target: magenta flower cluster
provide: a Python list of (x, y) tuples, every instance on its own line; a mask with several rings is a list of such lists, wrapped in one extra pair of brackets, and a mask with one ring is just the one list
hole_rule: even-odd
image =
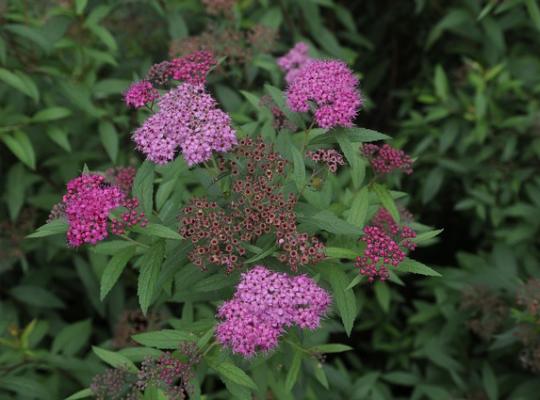
[[(76, 247), (86, 243), (94, 244), (108, 237), (110, 228), (113, 234), (122, 234), (127, 227), (140, 223), (144, 225), (146, 221), (144, 214), (136, 211), (138, 204), (137, 199), (130, 199), (122, 189), (115, 185), (108, 184), (103, 176), (95, 174), (86, 174), (71, 180), (67, 185), (67, 193), (63, 196), (62, 207), (69, 226), (67, 233), (67, 238), (69, 245)], [(122, 214), (120, 220), (109, 218), (111, 211), (119, 206), (129, 209)]]
[(286, 54), (278, 59), (277, 63), (281, 70), (286, 73), (285, 80), (289, 84), (295, 79), (299, 71), (308, 61), (313, 60), (310, 58), (308, 53), (309, 49), (307, 44), (303, 42), (299, 42)]
[(159, 103), (159, 111), (147, 119), (142, 126), (134, 132), (133, 137), (139, 151), (145, 154), (148, 159), (158, 164), (165, 164), (173, 159), (178, 149), (180, 149), (185, 160), (189, 166), (209, 160), (213, 151), (220, 152), (225, 152), (231, 149), (237, 142), (236, 135), (231, 125), (230, 117), (217, 107), (217, 103), (201, 84), (194, 85), (189, 83), (183, 83), (160, 98)]
[[(358, 256), (355, 264), (359, 269), (361, 274), (368, 277), (368, 281), (372, 282), (378, 278), (383, 281), (389, 278), (388, 266), (397, 267), (405, 258), (407, 251), (412, 251), (416, 248), (416, 244), (411, 240), (416, 237), (416, 233), (411, 227), (397, 223), (386, 209), (381, 208), (373, 218), (370, 226), (364, 227), (364, 236), (360, 239), (365, 242), (367, 246), (363, 256)], [(400, 214), (405, 217), (409, 217), (410, 213), (404, 209)]]
[(159, 98), (159, 92), (154, 88), (150, 82), (146, 80), (142, 80), (134, 83), (130, 86), (124, 94), (124, 101), (128, 107), (137, 108), (141, 108), (150, 103)]
[(396, 242), (380, 228), (375, 226), (366, 226), (364, 229), (364, 234), (361, 239), (366, 243), (366, 248), (363, 256), (358, 256), (355, 264), (359, 269), (361, 274), (367, 277), (370, 283), (378, 278), (383, 281), (389, 278), (389, 266), (397, 267), (405, 258), (405, 254)]
[[(385, 208), (381, 208), (373, 218), (371, 224), (382, 229), (403, 247), (410, 251), (415, 250), (417, 244), (412, 241), (416, 236), (416, 233), (410, 226), (398, 224), (391, 215)], [(401, 218), (404, 219), (410, 214), (407, 210), (400, 210)]]
[(243, 274), (233, 298), (222, 305), (218, 312), (218, 317), (223, 320), (218, 325), (216, 333), (217, 339), (222, 345), (230, 347), (234, 353), (238, 353), (246, 357), (251, 357), (258, 351), (268, 351), (278, 346), (278, 340), (285, 328), (295, 324), (302, 328), (316, 329), (320, 324), (320, 319), (326, 312), (331, 301), (329, 294), (316, 284), (314, 280), (304, 275), (292, 277), (284, 273), (273, 272), (262, 266), (258, 266)]
[(212, 53), (208, 51), (201, 50), (182, 57), (176, 58), (169, 62), (167, 73), (174, 79), (193, 84), (203, 84), (209, 71), (216, 63), (216, 62)]
[(308, 62), (302, 67), (289, 85), (286, 93), (288, 106), (295, 112), (306, 112), (310, 110), (310, 101), (314, 102), (316, 109), (314, 113), (316, 121), (319, 127), (328, 128), (339, 126), (348, 127), (352, 126), (353, 122), (362, 103), (358, 87), (358, 80), (344, 62), (336, 60), (313, 60)]
[(374, 171), (383, 175), (390, 173), (396, 170), (400, 170), (410, 175), (413, 171), (412, 167), (413, 161), (403, 150), (396, 149), (387, 144), (380, 146), (369, 143), (361, 146), (360, 150), (369, 161)]

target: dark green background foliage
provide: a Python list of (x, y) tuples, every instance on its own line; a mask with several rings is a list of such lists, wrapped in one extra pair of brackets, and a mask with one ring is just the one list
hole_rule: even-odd
[[(95, 172), (116, 165), (141, 165), (129, 134), (144, 117), (125, 108), (120, 95), (132, 80), (140, 78), (151, 64), (168, 58), (170, 45), (208, 29), (246, 31), (259, 24), (278, 31), (274, 45), (263, 49), (242, 43), (248, 61), (231, 62), (211, 75), (209, 86), (236, 125), (248, 132), (273, 130), (270, 113), (263, 109), (253, 120), (254, 105), (245, 99), (242, 90), (261, 96), (262, 83), (284, 87), (275, 59), (300, 40), (310, 43), (314, 55), (343, 59), (359, 72), (366, 105), (357, 119), (358, 125), (389, 134), (393, 145), (403, 148), (416, 158), (414, 174), (402, 180), (401, 188), (409, 194), (408, 207), (419, 221), (445, 230), (437, 240), (431, 239), (414, 253), (414, 259), (437, 266), (442, 278), (405, 277), (405, 284), (356, 285), (352, 303), (356, 318), (350, 337), (332, 320), (303, 344), (344, 343), (354, 350), (334, 353), (329, 347), (323, 363), (309, 357), (289, 380), (299, 382), (290, 393), (275, 382), (266, 382), (263, 369), (255, 365), (250, 372), (258, 384), (271, 388), (272, 398), (365, 399), (537, 399), (540, 388), (539, 372), (523, 359), (538, 351), (536, 365), (540, 368), (539, 324), (516, 303), (516, 295), (528, 278), (540, 277), (540, 7), (536, 0), (389, 1), (289, 0), (239, 0), (228, 18), (208, 15), (199, 0), (175, 1), (40, 0), (0, 1), (0, 249), (0, 399), (59, 399), (88, 386), (93, 376), (105, 368), (90, 346), (108, 347), (122, 312), (137, 309), (136, 276), (127, 271), (103, 302), (99, 296), (99, 277), (109, 257), (108, 248), (67, 250), (63, 234), (39, 239), (23, 239), (46, 221), (50, 208), (61, 199), (67, 181), (81, 173), (85, 163)], [(178, 286), (174, 301), (159, 310), (175, 329), (192, 326), (194, 311), (201, 322), (197, 332), (204, 332), (215, 311), (202, 293), (198, 298), (183, 297)], [(237, 380), (225, 386), (209, 375), (200, 389), (209, 398), (246, 398), (246, 389)], [(178, 182), (177, 206), (190, 198), (192, 184), (164, 169), (158, 171), (160, 179)], [(533, 325), (537, 348), (528, 348), (519, 335), (525, 324)], [(336, 198), (351, 196), (347, 188), (336, 183)], [(156, 201), (161, 208), (170, 193), (157, 194)], [(126, 354), (138, 362), (144, 353)], [(220, 292), (231, 293), (231, 287), (220, 288)]]

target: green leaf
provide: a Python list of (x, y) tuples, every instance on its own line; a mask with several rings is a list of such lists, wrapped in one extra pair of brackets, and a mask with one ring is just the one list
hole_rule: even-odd
[(290, 111), (286, 104), (283, 92), (279, 89), (269, 84), (265, 84), (264, 87), (265, 91), (271, 96), (273, 100), (283, 113), (284, 113), (288, 120), (292, 121), (297, 127), (303, 127), (304, 123), (301, 117), (297, 114)]
[(114, 368), (124, 368), (133, 373), (137, 373), (138, 370), (134, 363), (126, 357), (116, 352), (113, 352), (93, 345), (92, 349), (95, 354), (103, 361)]
[(125, 249), (129, 247), (135, 247), (138, 245), (134, 242), (123, 240), (110, 240), (103, 242), (99, 243), (92, 247), (90, 250), (98, 254), (108, 255), (113, 256), (120, 251)]
[(107, 46), (108, 50), (112, 53), (116, 53), (118, 47), (115, 39), (113, 35), (104, 27), (100, 25), (92, 24), (84, 24), (95, 36), (99, 38), (101, 42)]
[(314, 373), (315, 377), (320, 384), (327, 389), (329, 388), (328, 381), (327, 377), (322, 364), (321, 362), (315, 359), (313, 361), (313, 365)]
[(437, 230), (433, 230), (425, 232), (419, 234), (414, 238), (410, 240), (413, 242), (419, 244), (428, 241), (433, 238), (437, 236), (441, 233), (442, 233), (444, 229), (439, 229)]
[(23, 205), (24, 204), (26, 187), (25, 180), (26, 175), (24, 166), (20, 163), (16, 162), (10, 169), (7, 174), (7, 189), (6, 198), (9, 214), (12, 221), (16, 220)]
[(138, 281), (138, 290), (137, 290), (140, 306), (145, 315), (153, 299), (165, 250), (165, 242), (161, 240), (155, 243), (144, 255), (142, 258)]
[(209, 360), (210, 366), (222, 377), (242, 386), (257, 390), (257, 386), (253, 380), (241, 369), (237, 367), (233, 364), (229, 362), (224, 362), (218, 363), (213, 360)]
[(266, 257), (270, 255), (277, 249), (276, 245), (273, 244), (266, 249), (264, 250), (260, 249), (256, 254), (245, 261), (243, 262), (246, 264), (251, 264), (263, 259)]
[(67, 400), (77, 400), (95, 396), (94, 395), (90, 388), (86, 388), (81, 390), (80, 390), (66, 398), (64, 399)]
[(382, 133), (370, 129), (355, 127), (350, 128), (339, 128), (336, 132), (343, 132), (348, 138), (352, 142), (368, 142), (384, 140), (391, 139), (391, 137)]
[(385, 313), (388, 313), (390, 306), (391, 294), (389, 288), (387, 284), (383, 282), (377, 281), (374, 286), (374, 289), (377, 301)]
[(482, 380), (484, 388), (488, 396), (489, 400), (496, 400), (499, 398), (498, 391), (498, 383), (497, 378), (494, 372), (489, 363), (485, 362), (482, 369)]
[(364, 278), (364, 276), (360, 274), (356, 274), (352, 281), (349, 284), (346, 289), (348, 290), (352, 289), (358, 285), (360, 283), (361, 283)]
[(353, 225), (363, 228), (369, 204), (369, 193), (367, 187), (363, 187), (355, 196), (351, 205), (351, 208), (347, 217), (347, 221)]
[(340, 265), (324, 263), (321, 268), (322, 273), (326, 276), (332, 287), (332, 293), (346, 332), (348, 336), (350, 336), (357, 313), (357, 308), (356, 299), (353, 291), (347, 288), (348, 282), (347, 276)]
[(62, 353), (68, 356), (74, 356), (77, 352), (81, 350), (88, 341), (92, 332), (91, 320), (84, 320), (69, 325), (62, 328), (54, 338), (51, 351), (53, 353)]
[(435, 69), (434, 84), (436, 96), (445, 102), (448, 98), (449, 93), (448, 82), (445, 72), (441, 65), (437, 65)]
[(100, 300), (103, 300), (114, 286), (125, 268), (128, 262), (135, 253), (135, 246), (131, 246), (121, 250), (112, 257), (111, 258), (105, 268), (101, 277), (100, 292)]
[(539, 6), (537, 1), (535, 0), (525, 0), (525, 3), (527, 7), (530, 16), (535, 26), (539, 31), (540, 29), (540, 6)]
[(192, 333), (178, 330), (165, 329), (158, 331), (141, 333), (132, 336), (132, 339), (145, 346), (161, 349), (176, 349), (181, 342), (190, 341), (194, 341), (198, 338)]
[(395, 203), (390, 193), (386, 187), (378, 183), (374, 183), (372, 187), (373, 191), (377, 196), (382, 205), (391, 215), (395, 222), (400, 223), (400, 215)]
[(77, 15), (82, 15), (87, 5), (88, 0), (75, 0), (75, 11)]
[(47, 130), (47, 134), (51, 140), (55, 142), (57, 144), (62, 148), (68, 152), (71, 152), (71, 146), (68, 137), (68, 132), (58, 127), (48, 127)]
[(218, 273), (207, 277), (197, 282), (191, 287), (194, 292), (211, 292), (235, 285), (234, 280), (228, 277), (224, 277), (223, 274), (218, 272)]
[(324, 210), (308, 218), (302, 219), (306, 221), (313, 224), (319, 228), (327, 231), (331, 233), (345, 235), (359, 235), (359, 228), (356, 227), (341, 219), (337, 217), (330, 211)]
[(318, 353), (337, 353), (344, 352), (352, 350), (352, 347), (342, 344), (334, 343), (331, 343), (327, 344), (317, 345), (309, 348), (307, 349), (311, 352)]
[(259, 98), (253, 94), (246, 91), (241, 90), (240, 93), (245, 97), (255, 110), (260, 111), (261, 107)]
[(295, 351), (293, 357), (293, 358), (288, 371), (285, 382), (285, 387), (287, 391), (291, 391), (298, 378), (301, 366), (302, 358), (302, 353), (299, 351)]
[(383, 379), (389, 382), (396, 384), (407, 386), (413, 386), (420, 382), (419, 377), (412, 373), (403, 371), (397, 371), (393, 372), (390, 372), (383, 375)]
[(63, 107), (59, 107), (55, 106), (55, 107), (46, 108), (36, 113), (32, 118), (32, 122), (44, 122), (56, 120), (68, 117), (71, 113), (71, 110)]
[(48, 223), (39, 227), (36, 231), (29, 235), (25, 238), (39, 238), (59, 234), (64, 234), (67, 232), (68, 226), (67, 222), (63, 219), (56, 219)]
[(21, 302), (40, 308), (63, 308), (64, 304), (58, 297), (49, 291), (39, 286), (25, 285), (20, 285), (10, 290), (11, 295)]
[(400, 263), (397, 268), (398, 271), (406, 272), (424, 275), (429, 276), (438, 276), (438, 277), (442, 276), (441, 274), (429, 267), (417, 261), (408, 258), (404, 258), (406, 259)]
[(342, 258), (347, 259), (355, 259), (358, 255), (356, 252), (350, 249), (345, 248), (331, 247), (325, 247), (325, 255), (328, 257), (340, 259)]
[(300, 152), (292, 143), (290, 149), (292, 154), (293, 160), (293, 178), (295, 182), (298, 191), (300, 192), (304, 189), (306, 182), (306, 174), (304, 160), (303, 156)]
[(36, 159), (34, 150), (32, 145), (28, 137), (25, 132), (19, 131), (15, 131), (13, 135), (9, 135), (7, 134), (2, 136), (2, 139), (6, 145), (11, 151), (14, 155), (30, 168), (34, 170), (36, 166)]
[(118, 152), (119, 140), (118, 134), (113, 124), (104, 120), (99, 123), (99, 133), (101, 141), (109, 157), (114, 164), (116, 160)]
[(435, 168), (430, 171), (424, 183), (422, 193), (422, 200), (423, 204), (427, 204), (431, 200), (432, 200), (439, 191), (443, 182), (444, 176), (444, 171), (440, 168)]
[(166, 226), (160, 224), (154, 223), (150, 223), (143, 227), (137, 226), (132, 229), (134, 231), (145, 235), (158, 237), (160, 238), (176, 240), (181, 240), (182, 236), (177, 232)]
[(142, 205), (144, 211), (147, 216), (152, 215), (153, 203), (153, 194), (154, 172), (154, 165), (150, 161), (146, 160), (141, 166), (138, 170), (134, 180), (133, 189), (133, 195), (138, 198)]
[(34, 399), (47, 400), (51, 398), (51, 395), (43, 384), (37, 381), (35, 377), (29, 377), (8, 375), (3, 373), (0, 377), (0, 389), (6, 389), (17, 393), (16, 397), (11, 397), (2, 396), (5, 398)]
[(352, 143), (344, 132), (337, 132), (336, 137), (340, 147), (348, 162), (351, 166), (351, 176), (354, 188), (359, 188), (364, 178), (365, 174), (365, 161), (361, 158), (357, 147), (354, 145)]
[(4, 68), (0, 68), (0, 79), (9, 85), (23, 93), (32, 98), (37, 102), (39, 99), (39, 93), (33, 81), (25, 75), (19, 72), (15, 73), (11, 72)]
[(129, 359), (134, 362), (141, 362), (149, 357), (154, 358), (158, 357), (164, 353), (160, 350), (146, 347), (139, 346), (137, 347), (132, 347), (124, 348), (118, 351), (121, 354)]

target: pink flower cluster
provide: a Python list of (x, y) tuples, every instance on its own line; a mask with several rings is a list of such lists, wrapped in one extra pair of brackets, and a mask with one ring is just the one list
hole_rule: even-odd
[(321, 162), (325, 164), (332, 173), (336, 172), (338, 167), (345, 164), (343, 157), (339, 152), (333, 149), (320, 149), (314, 152), (310, 151), (307, 152), (307, 156), (312, 160), (316, 162)]
[(205, 83), (206, 77), (213, 66), (217, 64), (212, 52), (205, 50), (199, 50), (174, 59), (170, 61), (165, 61), (152, 65), (148, 71), (145, 80), (159, 86), (165, 85), (171, 79), (178, 80), (193, 84), (201, 84)]
[[(363, 256), (358, 256), (355, 264), (360, 270), (360, 274), (367, 276), (369, 281), (372, 282), (377, 278), (383, 281), (389, 278), (388, 266), (397, 267), (399, 263), (404, 260), (407, 251), (412, 251), (416, 248), (416, 244), (410, 239), (416, 238), (416, 232), (408, 226), (396, 223), (387, 209), (381, 208), (372, 220), (371, 225), (364, 228), (364, 236), (360, 239), (365, 242), (367, 246)], [(403, 210), (403, 214), (406, 216), (410, 215), (407, 210)]]
[[(108, 237), (108, 228), (111, 228), (112, 234), (122, 234), (125, 229), (138, 223), (145, 224), (146, 220), (143, 213), (136, 212), (138, 202), (135, 198), (130, 199), (118, 186), (108, 184), (103, 176), (95, 174), (86, 174), (71, 180), (67, 185), (67, 191), (62, 200), (65, 216), (69, 225), (67, 236), (68, 243), (72, 246), (76, 247), (86, 243), (94, 244)], [(112, 219), (109, 224), (109, 213), (117, 207), (124, 207), (128, 210), (122, 214), (120, 220)]]
[(223, 320), (217, 327), (216, 335), (218, 340), (222, 345), (231, 347), (232, 351), (247, 357), (251, 357), (258, 351), (269, 351), (277, 346), (279, 337), (283, 333), (285, 328), (295, 324), (302, 328), (316, 329), (319, 325), (321, 317), (327, 310), (331, 301), (329, 294), (316, 284), (314, 280), (304, 275), (292, 277), (284, 273), (273, 272), (262, 266), (258, 266), (243, 274), (233, 298), (222, 305), (218, 312), (218, 317)]
[(146, 80), (142, 80), (134, 83), (130, 86), (124, 94), (124, 101), (128, 107), (137, 108), (141, 108), (150, 103), (159, 98), (159, 92), (154, 88), (150, 82)]
[(134, 132), (133, 137), (138, 149), (146, 155), (148, 159), (158, 164), (165, 164), (174, 158), (176, 151), (180, 148), (183, 156), (189, 166), (209, 160), (213, 151), (225, 152), (231, 149), (237, 142), (235, 132), (232, 128), (230, 118), (226, 113), (218, 108), (215, 100), (206, 91), (202, 84), (184, 83), (171, 90), (159, 100), (159, 112), (149, 117), (140, 128)]
[(350, 127), (362, 103), (358, 87), (358, 80), (344, 62), (335, 60), (313, 60), (308, 62), (299, 70), (294, 79), (290, 83), (286, 93), (288, 105), (294, 112), (307, 112), (310, 108), (310, 100), (316, 103), (315, 118), (318, 125), (323, 128), (331, 128), (337, 126)]
[[(394, 220), (390, 213), (384, 208), (380, 208), (376, 215), (372, 218), (372, 225), (376, 226), (384, 230), (387, 234), (391, 236), (404, 247), (410, 251), (415, 250), (416, 244), (411, 239), (416, 238), (416, 232), (410, 227), (405, 225), (401, 225), (394, 221)], [(406, 210), (400, 211), (400, 214), (407, 216), (411, 214)]]
[(288, 84), (292, 83), (292, 82), (298, 74), (298, 71), (309, 61), (313, 59), (310, 58), (308, 53), (309, 49), (307, 44), (303, 42), (299, 42), (286, 54), (278, 59), (277, 63), (281, 70), (286, 73), (285, 79)]
[(387, 174), (399, 169), (407, 174), (411, 174), (413, 171), (412, 167), (413, 161), (403, 150), (396, 149), (387, 144), (380, 146), (369, 143), (361, 146), (360, 150), (369, 161), (374, 171), (383, 175)]
[(360, 270), (360, 274), (368, 277), (369, 282), (373, 282), (377, 277), (382, 281), (388, 279), (389, 275), (388, 266), (392, 266), (397, 267), (400, 262), (404, 260), (405, 254), (396, 242), (380, 228), (375, 226), (366, 226), (364, 229), (364, 236), (360, 239), (365, 242), (367, 246), (363, 256), (358, 256), (355, 264)]
[(176, 58), (169, 62), (168, 73), (173, 79), (195, 84), (203, 84), (209, 71), (217, 63), (212, 53), (208, 51), (201, 50), (182, 57)]

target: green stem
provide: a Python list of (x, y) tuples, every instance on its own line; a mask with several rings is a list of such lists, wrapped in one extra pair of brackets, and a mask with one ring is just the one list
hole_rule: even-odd
[(208, 346), (205, 350), (202, 355), (202, 357), (205, 357), (210, 350), (218, 344), (216, 341), (211, 341)]
[(312, 121), (312, 122), (308, 128), (304, 131), (304, 135), (301, 152), (302, 156), (304, 155), (306, 148), (308, 143), (309, 135), (314, 125), (314, 121)]

